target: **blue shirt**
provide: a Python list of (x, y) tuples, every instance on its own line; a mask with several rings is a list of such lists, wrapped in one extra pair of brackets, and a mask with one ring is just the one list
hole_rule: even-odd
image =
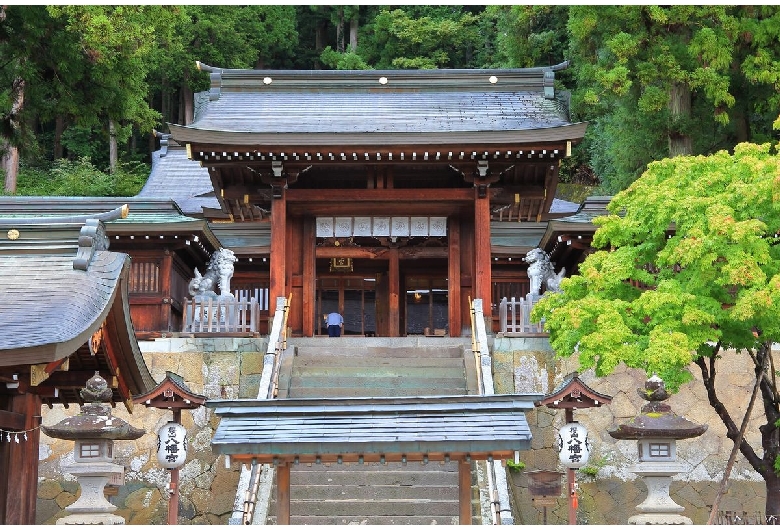
[(327, 324), (328, 326), (335, 325), (339, 326), (343, 323), (343, 319), (341, 315), (338, 313), (334, 312), (327, 315)]

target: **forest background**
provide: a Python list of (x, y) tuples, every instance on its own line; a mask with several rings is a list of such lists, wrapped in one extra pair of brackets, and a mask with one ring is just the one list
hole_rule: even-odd
[(641, 176), (651, 161), (684, 154), (711, 154), (745, 142), (777, 144), (780, 133), (780, 6), (566, 6), (556, 5), (534, 6), (327, 6), (323, 5), (179, 6), (40, 6), (0, 5), (0, 167), (6, 195), (135, 196), (149, 174), (150, 155), (155, 149), (154, 130), (166, 132), (166, 123), (188, 124), (193, 118), (193, 94), (208, 88), (208, 75), (196, 69), (196, 61), (222, 68), (293, 69), (356, 69), (506, 68), (548, 66), (570, 61), (570, 67), (556, 73), (558, 89), (571, 91), (572, 122), (589, 121), (587, 135), (561, 169), (562, 181), (596, 186), (599, 193), (613, 195)]

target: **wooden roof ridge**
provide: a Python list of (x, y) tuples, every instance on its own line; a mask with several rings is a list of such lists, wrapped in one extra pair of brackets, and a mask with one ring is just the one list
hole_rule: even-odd
[(579, 378), (579, 374), (575, 371), (567, 375), (559, 386), (551, 393), (546, 395), (536, 403), (538, 406), (545, 405), (552, 408), (566, 408), (570, 407), (577, 408), (578, 403), (581, 408), (604, 405), (611, 403), (612, 397), (608, 395), (598, 392), (587, 385)]
[(570, 62), (566, 61), (555, 65), (525, 68), (487, 69), (422, 69), (368, 70), (336, 70), (236, 69), (215, 67), (196, 61), (196, 65), (199, 70), (210, 73), (211, 79), (211, 88), (209, 92), (211, 99), (218, 97), (221, 88), (235, 85), (239, 89), (246, 89), (246, 83), (255, 82), (271, 90), (281, 86), (288, 88), (293, 87), (353, 89), (384, 86), (389, 89), (439, 90), (445, 87), (455, 88), (480, 87), (495, 85), (496, 89), (507, 90), (515, 90), (519, 87), (541, 91), (550, 97), (554, 94), (553, 85), (555, 72), (568, 68)]
[(158, 385), (147, 392), (133, 397), (133, 403), (146, 405), (147, 407), (164, 408), (192, 409), (197, 408), (205, 404), (207, 398), (203, 395), (197, 394), (191, 391), (185, 383), (183, 378), (174, 372), (166, 371), (166, 376)]
[(39, 224), (43, 222), (50, 224), (77, 223), (85, 223), (89, 220), (105, 221), (109, 221), (126, 218), (130, 209), (126, 203), (109, 211), (101, 213), (86, 214), (69, 216), (47, 217), (36, 216), (32, 217), (13, 217), (13, 224), (18, 225), (22, 225)]

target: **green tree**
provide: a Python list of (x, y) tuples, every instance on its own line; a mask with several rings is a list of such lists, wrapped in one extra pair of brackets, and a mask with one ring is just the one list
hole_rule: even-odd
[(478, 16), (462, 6), (405, 6), (391, 10), (384, 8), (369, 22), (362, 27), (358, 50), (367, 64), (373, 65), (378, 69), (422, 69), (445, 68), (467, 68), (474, 67), (474, 51), (480, 44), (478, 32)]
[(609, 215), (593, 220), (598, 226), (592, 246), (598, 249), (580, 265), (579, 274), (561, 281), (562, 292), (545, 295), (531, 313), (535, 322), (543, 318), (554, 350), (561, 356), (577, 355), (582, 369), (594, 368), (598, 377), (610, 374), (620, 364), (660, 375), (672, 392), (692, 379), (691, 368), (700, 370), (710, 404), (724, 423), (728, 438), (738, 440), (739, 428), (716, 385), (720, 357), (725, 350), (736, 350), (753, 369), (759, 382), (764, 418), (761, 433), (761, 447), (753, 447), (743, 439), (738, 445), (740, 453), (765, 480), (767, 491), (766, 514), (780, 514), (780, 393), (771, 356), (771, 343), (780, 341), (780, 243), (780, 157), (770, 153), (769, 144), (760, 145), (740, 143), (732, 156), (724, 150), (710, 156), (683, 156), (651, 163), (646, 172), (627, 189), (617, 194), (608, 205)]
[[(648, 162), (668, 156), (712, 153), (744, 141), (762, 142), (771, 139), (771, 122), (778, 117), (777, 87), (780, 76), (776, 43), (780, 24), (777, 6), (649, 6), (570, 6), (568, 22), (570, 45), (569, 52), (577, 82), (573, 105), (582, 119), (597, 123), (603, 118), (611, 122), (608, 126), (592, 128), (588, 135), (588, 142), (597, 134), (605, 135), (590, 147), (601, 151), (594, 154), (594, 168), (604, 181), (607, 193), (619, 191), (643, 172)], [(636, 134), (656, 137), (666, 143), (651, 141), (644, 157), (637, 157), (630, 144), (642, 143)], [(617, 113), (630, 119), (614, 119)]]

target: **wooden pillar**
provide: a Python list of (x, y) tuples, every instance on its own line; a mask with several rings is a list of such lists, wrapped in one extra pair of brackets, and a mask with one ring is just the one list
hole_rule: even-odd
[(290, 525), (290, 467), (289, 463), (285, 462), (276, 465), (277, 497), (277, 504), (276, 508), (277, 516), (277, 525)]
[[(303, 259), (302, 300), (301, 300), (303, 315), (302, 314), (303, 332), (303, 337), (313, 337), (315, 328), (316, 262), (315, 252), (316, 242), (315, 219), (311, 218), (305, 218), (303, 228)], [(317, 325), (319, 325), (319, 320), (317, 319)]]
[(169, 249), (165, 249), (160, 271), (160, 289), (163, 295), (163, 300), (161, 313), (162, 313), (160, 322), (168, 327), (165, 329), (170, 332), (180, 331), (180, 329), (174, 329), (172, 309), (173, 302), (172, 283), (172, 279), (173, 257)]
[(278, 297), (287, 297), (285, 286), (286, 270), (286, 240), (287, 236), (286, 221), (286, 190), (282, 189), (282, 197), (273, 200), (271, 211), (271, 232), (270, 255), (270, 263), (269, 314), (273, 315), (276, 309), (275, 305)]
[(458, 465), (459, 477), (459, 525), (472, 525), (471, 478), (471, 463), (464, 460), (460, 460)]
[(40, 437), (40, 429), (35, 428), (40, 425), (41, 409), (41, 398), (34, 394), (21, 394), (8, 398), (10, 415), (3, 415), (9, 418), (17, 418), (24, 423), (8, 430), (28, 431), (26, 441), (23, 435), (19, 435), (19, 444), (13, 435), (10, 443), (4, 440), (0, 446), (0, 466), (4, 469), (0, 481), (0, 522), (5, 525), (33, 525), (36, 521), (36, 508), (38, 484), (38, 448)]
[(450, 337), (460, 337), (462, 329), (461, 287), (460, 246), (460, 220), (457, 218), (449, 218), (448, 226), (448, 304)]
[(492, 318), (492, 311), (491, 288), (492, 284), (491, 265), (490, 216), (489, 201), (488, 197), (478, 198), (478, 188), (475, 188), (475, 227), (474, 248), (475, 262), (473, 282), (474, 286), (474, 299), (482, 299), (485, 318)]
[(389, 258), (388, 271), (388, 334), (391, 338), (400, 336), (400, 278), (398, 249), (391, 249), (388, 253)]

